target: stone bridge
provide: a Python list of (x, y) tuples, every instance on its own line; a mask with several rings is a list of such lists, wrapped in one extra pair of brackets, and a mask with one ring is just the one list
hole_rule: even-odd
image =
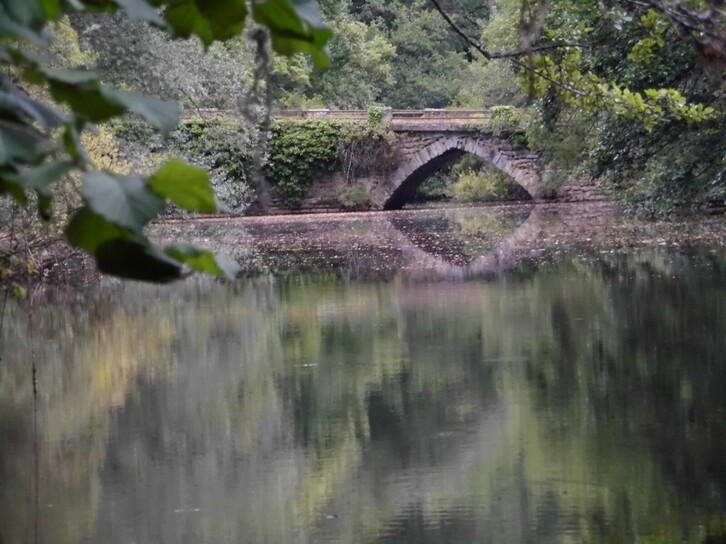
[[(542, 182), (546, 174), (545, 167), (537, 154), (494, 136), (492, 130), (486, 130), (493, 116), (489, 110), (391, 110), (385, 117), (397, 139), (398, 157), (395, 167), (387, 172), (350, 177), (341, 172), (321, 177), (311, 188), (298, 209), (291, 210), (271, 191), (265, 206), (258, 204), (251, 206), (250, 214), (340, 211), (339, 195), (347, 186), (358, 185), (364, 187), (369, 196), (371, 209), (380, 210), (398, 209), (412, 200), (420, 184), (431, 175), (468, 153), (478, 156), (507, 174), (529, 194), (534, 201), (542, 201), (546, 196), (561, 201), (581, 201), (604, 200), (591, 181), (578, 181), (558, 190), (556, 195), (547, 194)], [(276, 119), (292, 122), (311, 119), (347, 120), (357, 122), (368, 122), (368, 112), (364, 110), (284, 110), (276, 113)]]
[(453, 163), (467, 153), (473, 154), (489, 162), (507, 174), (535, 200), (543, 200), (544, 193), (542, 185), (543, 168), (539, 161), (539, 156), (524, 149), (516, 149), (506, 142), (464, 127), (449, 126), (422, 130), (410, 130), (396, 132), (399, 148), (399, 163), (397, 168), (388, 175), (369, 180), (359, 180), (368, 188), (373, 206), (378, 209), (399, 209), (406, 203), (411, 201), (419, 185), (426, 179), (441, 169)]

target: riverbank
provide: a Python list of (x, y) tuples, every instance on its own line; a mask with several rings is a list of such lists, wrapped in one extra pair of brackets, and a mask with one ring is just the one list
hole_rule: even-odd
[[(619, 208), (611, 204), (505, 204), (454, 205), (386, 212), (350, 212), (283, 216), (168, 218), (151, 226), (148, 235), (160, 244), (189, 243), (225, 254), (240, 262), (245, 274), (282, 273), (301, 266), (342, 271), (354, 269), (362, 273), (367, 270), (375, 277), (435, 268), (437, 259), (460, 268), (499, 249), (517, 255), (519, 259), (541, 260), (565, 247), (578, 247), (580, 251), (609, 251), (635, 247), (696, 245), (717, 248), (726, 245), (726, 218), (723, 214), (676, 218), (669, 221), (650, 221), (622, 214)], [(60, 240), (37, 237), (26, 244), (6, 234), (0, 235), (0, 247), (4, 248), (6, 274), (3, 285), (84, 285), (96, 282), (100, 277), (91, 258)], [(470, 273), (459, 270), (448, 270), (455, 275)]]
[(171, 220), (155, 224), (150, 235), (162, 243), (181, 242), (201, 245), (234, 256), (248, 274), (273, 273), (288, 273), (301, 268), (326, 270), (348, 275), (352, 272), (373, 279), (401, 274), (410, 277), (433, 270), (446, 270), (451, 277), (477, 275), (471, 263), (506, 251), (507, 259), (498, 256), (498, 262), (541, 261), (568, 248), (583, 252), (614, 251), (637, 247), (680, 246), (723, 247), (726, 242), (726, 218), (719, 216), (681, 218), (670, 221), (649, 221), (622, 214), (617, 205), (601, 204), (569, 204), (470, 206), (395, 211), (204, 219), (192, 221)]
[(1, 286), (6, 288), (16, 283), (24, 288), (43, 284), (58, 285), (80, 285), (94, 281), (98, 276), (92, 258), (82, 251), (71, 247), (62, 238), (37, 235), (28, 239), (9, 232), (0, 232), (0, 270), (2, 274)]

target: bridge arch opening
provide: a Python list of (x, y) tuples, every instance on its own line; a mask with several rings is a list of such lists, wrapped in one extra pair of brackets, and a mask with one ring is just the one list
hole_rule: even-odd
[(457, 139), (454, 144), (442, 146), (439, 142), (418, 151), (393, 174), (392, 184), (394, 189), (384, 204), (384, 209), (389, 210), (400, 209), (405, 205), (416, 201), (419, 188), (436, 173), (449, 171), (464, 158), (475, 159), (481, 166), (486, 165), (492, 169), (506, 174), (516, 188), (512, 191), (518, 196), (517, 200), (533, 200), (537, 198), (538, 183), (534, 183), (529, 171), (526, 176), (521, 175), (513, 159), (494, 146), (485, 146), (475, 142), (468, 142)]

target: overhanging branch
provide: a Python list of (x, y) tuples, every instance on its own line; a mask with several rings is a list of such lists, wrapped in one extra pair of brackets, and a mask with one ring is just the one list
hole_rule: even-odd
[(441, 6), (438, 0), (430, 0), (435, 8), (455, 33), (461, 37), (464, 41), (488, 60), (508, 60), (526, 71), (551, 83), (577, 96), (584, 97), (585, 93), (579, 90), (564, 84), (552, 78), (529, 65), (520, 59), (540, 51), (574, 47), (582, 47), (581, 45), (567, 44), (562, 43), (543, 45), (528, 48), (527, 50), (516, 51), (505, 53), (492, 52), (488, 50), (479, 42), (470, 36), (456, 24), (446, 11)]

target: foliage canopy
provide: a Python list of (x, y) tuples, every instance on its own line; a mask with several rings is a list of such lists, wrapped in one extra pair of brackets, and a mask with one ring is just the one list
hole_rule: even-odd
[[(320, 68), (329, 62), (324, 48), (331, 35), (313, 1), (267, 0), (252, 2), (250, 14), (246, 0), (72, 0), (0, 0), (0, 60), (5, 68), (0, 76), (0, 195), (8, 196), (23, 206), (35, 205), (43, 219), (50, 218), (56, 182), (73, 171), (83, 173), (82, 204), (66, 228), (66, 239), (94, 256), (100, 270), (125, 278), (164, 282), (181, 277), (190, 269), (229, 277), (235, 275), (235, 264), (192, 247), (156, 248), (143, 233), (144, 226), (162, 213), (169, 202), (191, 211), (210, 213), (218, 209), (206, 172), (172, 158), (150, 176), (125, 175), (97, 169), (84, 149), (82, 135), (95, 123), (104, 122), (131, 112), (165, 135), (180, 122), (179, 105), (105, 85), (99, 74), (87, 69), (56, 69), (49, 54), (52, 40), (46, 26), (69, 12), (122, 12), (129, 18), (147, 22), (173, 37), (197, 36), (205, 46), (235, 37), (243, 31), (249, 14), (256, 24), (268, 30), (273, 50), (284, 55), (307, 53)], [(34, 98), (35, 89), (47, 89), (53, 101)]]

